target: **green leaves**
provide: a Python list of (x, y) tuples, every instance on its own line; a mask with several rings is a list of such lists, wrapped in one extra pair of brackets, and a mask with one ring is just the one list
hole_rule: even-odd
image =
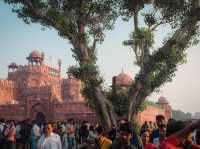
[(150, 27), (156, 24), (157, 22), (155, 15), (152, 13), (147, 13), (143, 16), (145, 17), (144, 20), (146, 24)]
[(125, 21), (127, 21), (138, 11), (144, 8), (144, 6), (145, 2), (141, 0), (138, 1), (134, 0), (120, 0), (120, 13), (124, 18)]
[(168, 1), (158, 0), (154, 0), (154, 7), (159, 11), (161, 15), (161, 19), (165, 22), (170, 22), (173, 28), (177, 28), (181, 23), (182, 21), (186, 19), (187, 15), (191, 10), (192, 4), (191, 5), (192, 0), (172, 0)]
[(151, 31), (150, 31), (146, 28), (139, 28), (135, 31), (132, 31), (134, 32), (130, 34), (130, 40), (125, 41), (122, 43), (126, 46), (130, 46), (137, 45), (140, 47), (144, 47), (143, 46), (145, 40), (145, 44), (146, 44), (150, 47), (152, 46), (154, 42), (154, 38), (152, 37), (154, 37)]
[(111, 91), (107, 93), (107, 98), (111, 101), (114, 106), (114, 109), (117, 115), (117, 116), (122, 117), (126, 117), (128, 113), (128, 109), (130, 101), (129, 102), (128, 95), (128, 88), (124, 89), (116, 86), (113, 86), (112, 90), (109, 90)]
[(69, 67), (68, 72), (66, 72), (70, 75), (74, 76), (79, 79), (83, 81), (83, 82), (87, 84), (91, 84), (95, 86), (99, 86), (103, 81), (103, 80), (99, 75), (99, 71), (97, 66), (89, 63), (87, 63), (80, 66), (81, 67), (75, 66), (77, 67), (73, 66)]

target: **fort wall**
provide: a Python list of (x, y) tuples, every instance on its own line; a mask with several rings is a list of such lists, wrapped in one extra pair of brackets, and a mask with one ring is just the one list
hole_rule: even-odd
[(14, 82), (9, 80), (0, 80), (0, 104), (4, 104), (12, 102), (14, 100), (15, 96), (14, 88), (15, 86)]

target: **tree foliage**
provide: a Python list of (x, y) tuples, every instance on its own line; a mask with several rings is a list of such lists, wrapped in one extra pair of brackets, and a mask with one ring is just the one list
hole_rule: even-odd
[[(112, 103), (115, 111), (118, 117), (125, 118), (127, 117), (128, 113), (129, 106), (130, 102), (130, 99), (128, 97), (128, 93), (129, 87), (112, 86), (112, 87), (107, 93), (107, 97)], [(141, 112), (145, 110), (149, 104), (149, 102), (148, 101), (144, 101), (139, 107), (139, 112)]]
[[(130, 121), (136, 115), (147, 96), (156, 90), (166, 82), (171, 81), (179, 64), (185, 62), (186, 55), (185, 51), (190, 45), (198, 43), (200, 6), (194, 4), (199, 0), (167, 0), (169, 1), (160, 0), (83, 0), (3, 0), (7, 3), (13, 6), (13, 11), (17, 13), (18, 17), (24, 20), (25, 23), (38, 23), (44, 26), (51, 27), (57, 30), (59, 35), (69, 41), (72, 45), (73, 56), (77, 62), (77, 66), (72, 66), (68, 69), (68, 73), (80, 79), (84, 82), (84, 87), (83, 91), (88, 101), (95, 109), (105, 126), (109, 128), (116, 122), (116, 115), (115, 111), (119, 114), (127, 113)], [(107, 92), (103, 90), (102, 84), (104, 80), (100, 73), (99, 69), (96, 63), (97, 59), (97, 53), (96, 44), (103, 42), (105, 35), (105, 31), (113, 29), (114, 24), (119, 14), (126, 22), (133, 18), (134, 23), (133, 28), (130, 38), (123, 42), (125, 46), (130, 46), (135, 55), (135, 63), (139, 66), (140, 70), (135, 77), (135, 82), (130, 87), (126, 93), (113, 94), (111, 89), (110, 98)], [(166, 37), (161, 47), (154, 47), (154, 34), (159, 26), (165, 27), (166, 24), (171, 26), (172, 31), (170, 36)], [(123, 111), (117, 112), (116, 107), (124, 101), (129, 101), (122, 107)]]

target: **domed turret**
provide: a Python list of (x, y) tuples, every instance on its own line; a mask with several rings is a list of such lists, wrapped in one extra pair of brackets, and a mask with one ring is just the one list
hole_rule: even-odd
[(9, 64), (8, 67), (8, 72), (13, 72), (17, 70), (18, 69), (18, 65), (17, 64), (13, 62), (14, 63)]
[(37, 51), (32, 51), (34, 52), (31, 52), (27, 58), (28, 61), (30, 65), (30, 62), (33, 66), (34, 64), (37, 65), (41, 65), (44, 59), (44, 58), (43, 54)]
[(14, 63), (12, 63), (9, 65), (8, 66), (9, 69), (17, 69), (18, 67), (18, 65), (17, 64), (13, 62)]
[(162, 105), (167, 104), (169, 104), (168, 100), (163, 96), (161, 96), (158, 100), (158, 104)]
[(29, 57), (34, 58), (42, 58), (42, 54), (41, 53), (37, 51), (34, 51), (30, 53), (29, 56)]
[(133, 81), (129, 75), (128, 75), (122, 71), (119, 75), (115, 77), (115, 84), (121, 86), (127, 86), (131, 85)]

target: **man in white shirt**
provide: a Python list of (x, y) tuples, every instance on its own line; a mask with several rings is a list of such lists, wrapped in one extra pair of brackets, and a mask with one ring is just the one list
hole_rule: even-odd
[(44, 134), (42, 135), (38, 141), (38, 144), (37, 145), (38, 149), (62, 149), (62, 146), (60, 136), (57, 134), (53, 133), (53, 128), (52, 123), (49, 123), (45, 124), (44, 130)]

